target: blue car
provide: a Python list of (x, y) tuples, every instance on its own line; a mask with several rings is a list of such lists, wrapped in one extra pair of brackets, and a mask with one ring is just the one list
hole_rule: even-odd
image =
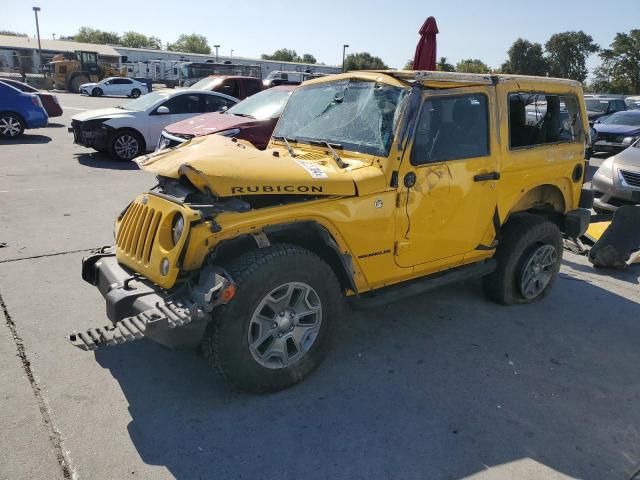
[(618, 112), (598, 120), (594, 124), (594, 128), (597, 132), (597, 139), (593, 146), (593, 152), (602, 152), (619, 153), (640, 138), (640, 110), (629, 110)]
[(18, 137), (23, 133), (25, 129), (31, 129), (45, 127), (48, 122), (48, 116), (38, 96), (31, 93), (25, 93), (7, 84), (0, 81), (0, 138), (14, 138)]

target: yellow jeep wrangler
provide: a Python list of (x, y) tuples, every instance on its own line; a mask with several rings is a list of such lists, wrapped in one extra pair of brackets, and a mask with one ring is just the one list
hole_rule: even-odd
[(356, 307), (372, 307), (414, 295), (447, 283), (482, 275), (486, 297), (501, 304), (524, 304), (540, 300), (548, 293), (558, 273), (562, 256), (562, 236), (579, 237), (589, 223), (590, 193), (582, 191), (589, 123), (579, 82), (532, 77), (405, 71), (367, 71), (335, 75), (308, 81), (293, 93), (265, 152), (246, 142), (215, 135), (194, 139), (183, 146), (143, 157), (139, 166), (157, 176), (157, 185), (136, 198), (115, 221), (115, 248), (104, 247), (83, 260), (83, 278), (97, 287), (106, 300), (111, 325), (69, 335), (72, 343), (89, 351), (100, 345), (114, 345), (146, 336), (170, 347), (200, 345), (212, 365), (232, 385), (251, 392), (275, 391), (304, 379), (326, 355), (346, 298)]

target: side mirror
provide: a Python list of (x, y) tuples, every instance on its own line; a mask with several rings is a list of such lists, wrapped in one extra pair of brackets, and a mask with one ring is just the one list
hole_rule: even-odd
[(593, 123), (597, 124), (601, 123), (601, 119), (598, 119)]
[(170, 110), (165, 106), (161, 106), (157, 108), (156, 112), (159, 114), (169, 114), (170, 112)]
[(221, 113), (225, 113), (228, 109), (229, 107), (226, 105), (225, 105), (221, 107), (218, 111)]

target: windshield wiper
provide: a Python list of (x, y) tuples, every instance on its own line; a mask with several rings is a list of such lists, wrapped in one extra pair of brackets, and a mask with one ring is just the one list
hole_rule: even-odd
[(248, 118), (255, 119), (255, 117), (251, 115), (242, 113), (235, 113), (231, 112), (232, 115)]
[[(275, 135), (271, 137), (276, 140), (282, 140), (285, 144), (289, 154), (292, 158), (295, 158), (296, 156), (290, 144), (288, 139), (284, 136), (275, 136)], [(291, 139), (291, 141), (295, 141), (295, 139)]]
[(315, 141), (317, 140), (310, 140), (309, 143), (311, 145), (316, 145), (325, 146), (329, 149), (334, 160), (338, 167), (342, 169), (348, 166), (341, 158), (336, 151), (335, 148), (341, 149), (344, 147), (340, 144), (334, 143), (333, 144), (327, 141), (321, 140)]

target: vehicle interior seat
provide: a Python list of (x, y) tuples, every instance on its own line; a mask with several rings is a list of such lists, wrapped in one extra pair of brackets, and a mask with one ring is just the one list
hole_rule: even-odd
[(510, 144), (511, 148), (516, 148), (524, 146), (535, 144), (536, 127), (532, 126), (526, 124), (526, 105), (524, 100), (518, 95), (514, 95), (510, 97), (509, 108), (509, 118)]

